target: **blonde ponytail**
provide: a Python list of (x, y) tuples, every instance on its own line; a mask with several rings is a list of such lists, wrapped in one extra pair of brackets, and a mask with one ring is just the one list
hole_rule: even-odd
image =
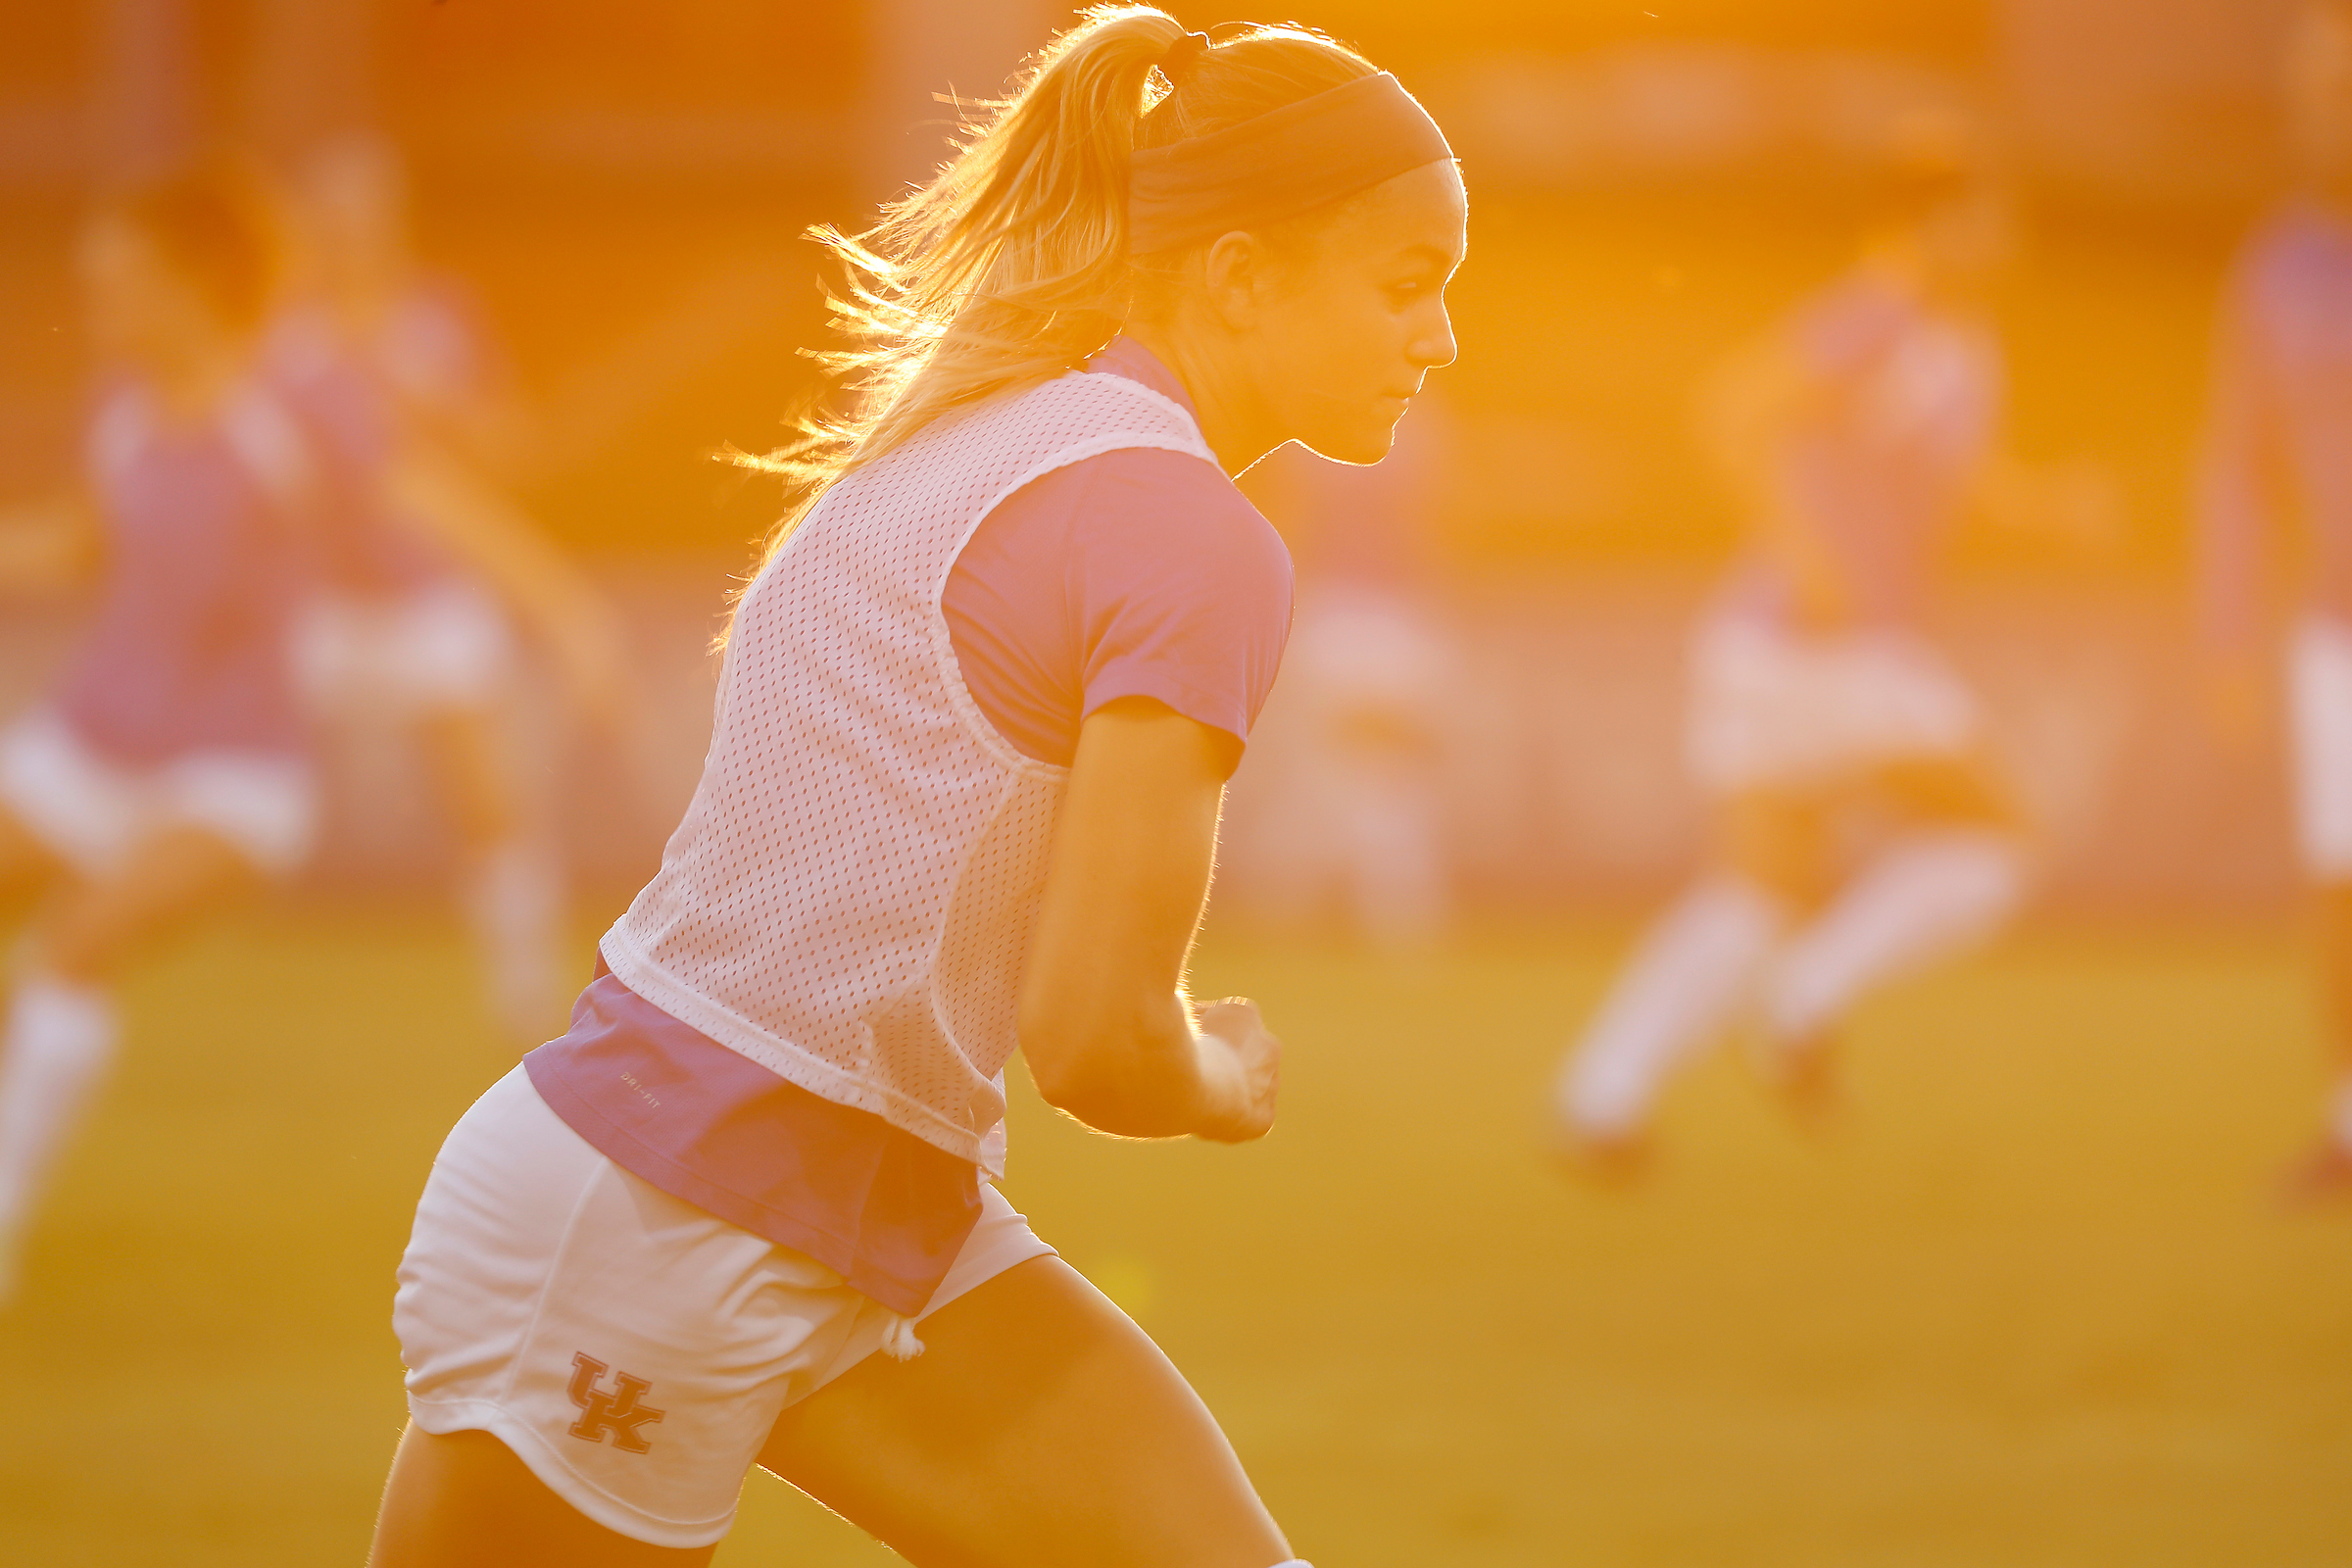
[(1129, 165), (1137, 147), (1205, 133), (1373, 71), (1358, 54), (1299, 28), (1256, 28), (1203, 52), (1185, 74), (1182, 114), (1153, 112), (1169, 90), (1154, 69), (1186, 30), (1167, 13), (1143, 5), (1098, 5), (1031, 61), (1007, 98), (978, 106), (989, 110), (929, 185), (887, 207), (877, 227), (854, 236), (826, 226), (809, 233), (843, 263), (848, 285), (828, 303), (850, 349), (812, 354), (847, 391), (847, 412), (801, 421), (794, 443), (762, 458), (735, 455), (737, 462), (787, 477), (800, 499), (765, 541), (771, 555), (827, 486), (937, 421), (988, 398), (1048, 380), (1079, 365), (1113, 338), (1135, 305), (1141, 275), (1127, 253)]

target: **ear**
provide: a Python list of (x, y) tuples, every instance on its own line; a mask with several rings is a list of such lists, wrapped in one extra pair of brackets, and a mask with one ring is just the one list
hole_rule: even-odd
[(1236, 229), (1213, 241), (1202, 260), (1203, 277), (1209, 307), (1219, 321), (1230, 330), (1247, 330), (1258, 323), (1273, 297), (1272, 258), (1258, 236)]

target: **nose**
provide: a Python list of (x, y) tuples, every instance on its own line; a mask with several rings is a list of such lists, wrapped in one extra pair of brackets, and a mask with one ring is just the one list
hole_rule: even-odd
[(1417, 335), (1408, 347), (1408, 355), (1416, 365), (1425, 368), (1442, 368), (1451, 364), (1457, 358), (1458, 348), (1451, 325), (1449, 313), (1441, 301), (1436, 307), (1434, 318), (1430, 325)]

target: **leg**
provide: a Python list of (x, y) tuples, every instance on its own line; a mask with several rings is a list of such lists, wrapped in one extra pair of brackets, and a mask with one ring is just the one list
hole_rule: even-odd
[(259, 883), (259, 873), (242, 850), (208, 827), (176, 824), (156, 832), (114, 871), (74, 886), (61, 899), (35, 935), (33, 956), (39, 966), (70, 983), (90, 987), (108, 982), (127, 961), (184, 927), (192, 918)]
[(1728, 869), (1702, 882), (1653, 927), (1561, 1071), (1555, 1092), (1556, 1116), (1572, 1152), (1610, 1153), (1636, 1146), (1663, 1082), (1678, 1066), (1728, 1027), (1750, 996), (1757, 977), (1791, 914), (1811, 900), (1824, 858), (1821, 814), (1811, 802), (1778, 792), (1751, 791), (1730, 801), (1721, 825)]
[(2292, 1204), (2313, 1203), (2352, 1195), (2352, 878), (2332, 878), (2321, 883), (2318, 892), (2317, 944), (2325, 1010), (2325, 1029), (2334, 1062), (2323, 1130), (2309, 1151), (2287, 1168), (2282, 1195)]
[(1401, 955), (1426, 952), (1444, 935), (1447, 914), (1446, 875), (1436, 808), (1417, 758), (1399, 755), (1357, 755), (1349, 760), (1350, 773), (1336, 805), (1346, 848), (1356, 926), (1381, 952)]
[(486, 706), (441, 706), (418, 719), (418, 732), (433, 784), (468, 855), (477, 856), (514, 836), (519, 828), (518, 791), (504, 752), (495, 710)]
[(620, 1535), (586, 1518), (545, 1486), (498, 1438), (475, 1430), (434, 1436), (412, 1426), (403, 1435), (386, 1488), (368, 1568), (514, 1568), (517, 1565), (560, 1562), (581, 1568), (695, 1568), (710, 1561), (715, 1547), (675, 1548), (655, 1546)]
[[(2323, 983), (2327, 1005), (2327, 1029), (2339, 1084), (2343, 1091), (2338, 1099), (2352, 1102), (2352, 880), (2327, 882), (2319, 889), (2319, 942)], [(2339, 1114), (2333, 1132), (2352, 1151), (2352, 1115)]]
[(1765, 1025), (1776, 1046), (1799, 1048), (1820, 1038), (1868, 987), (1936, 961), (1988, 936), (2015, 908), (2025, 890), (2023, 856), (2011, 836), (1979, 828), (1947, 828), (1911, 834), (1871, 862), (1811, 924), (1794, 936), (1772, 965), (1762, 993)]
[(903, 1365), (877, 1355), (781, 1415), (759, 1462), (888, 1544), (919, 1568), (1267, 1568), (1289, 1559), (1289, 1548), (1207, 1409), (1150, 1339), (1067, 1265), (1049, 1255), (1023, 1262), (924, 1319), (925, 1354)]
[(119, 1031), (106, 984), (128, 957), (247, 881), (255, 874), (239, 850), (207, 829), (181, 825), (157, 833), (114, 873), (70, 887), (33, 933), (10, 999), (0, 1058), (0, 1297), (12, 1287), (17, 1242), (50, 1169), (83, 1115), (112, 1057)]
[(2300, 1203), (2352, 1195), (2352, 631), (2330, 618), (2315, 617), (2305, 622), (2290, 644), (2286, 682), (2298, 842), (2304, 866), (2319, 888), (2317, 931), (2324, 1022), (2335, 1067), (2322, 1135), (2285, 1172), (2283, 1195), (2289, 1202)]
[(552, 856), (522, 831), (519, 789), (507, 760), (494, 708), (445, 707), (425, 715), (420, 728), (426, 758), (439, 795), (459, 831), (466, 858), (464, 903), (490, 979), (495, 1012), (511, 1033), (534, 1046), (562, 1019), (566, 999), (561, 956), (564, 903), (561, 872)]
[[(71, 1004), (60, 1010), (37, 975), (15, 977), (8, 994), (4, 1027), (0, 1025), (0, 1303), (14, 1293), (20, 1236), (39, 1181), (65, 1129), (78, 1118), (78, 1109), (108, 1056), (112, 1037), (111, 1018), (99, 1014), (96, 1029), (76, 1028)], [(0, 900), (12, 914), (30, 905), (64, 875), (64, 866), (15, 813), (0, 805)]]
[(1715, 1039), (1738, 1014), (1786, 921), (1784, 905), (1743, 877), (1722, 874), (1697, 885), (1652, 929), (1564, 1066), (1554, 1095), (1563, 1134), (1575, 1145), (1609, 1150), (1641, 1139), (1653, 1102), (1668, 1076), (1695, 1052)]
[(66, 869), (50, 849), (5, 803), (0, 803), (0, 920), (10, 927), (17, 923), (17, 911), (32, 903), (59, 880)]

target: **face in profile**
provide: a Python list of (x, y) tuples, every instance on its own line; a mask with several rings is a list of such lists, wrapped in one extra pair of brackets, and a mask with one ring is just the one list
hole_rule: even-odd
[(2293, 142), (2303, 165), (2314, 177), (2332, 184), (2352, 183), (2352, 9), (2334, 5), (2314, 5), (2305, 13), (2291, 37), (2285, 64), (2284, 84)]
[(1348, 203), (1313, 235), (1298, 261), (1293, 289), (1260, 329), (1276, 421), (1294, 438), (1327, 458), (1357, 465), (1378, 462), (1390, 449), (1396, 427), (1429, 369), (1451, 363), (1457, 352), (1444, 294), (1466, 250), (1467, 198), (1456, 167), (1448, 161), (1409, 171)]

